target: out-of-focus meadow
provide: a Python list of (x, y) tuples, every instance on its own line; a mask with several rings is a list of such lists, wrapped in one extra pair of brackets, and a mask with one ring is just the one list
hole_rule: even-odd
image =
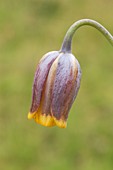
[(61, 129), (56, 127), (48, 128), (41, 126), (32, 121), (27, 121), (27, 114), (29, 110), (31, 102), (31, 92), (34, 74), (38, 61), (46, 52), (54, 50), (59, 50), (64, 36), (68, 28), (73, 22), (83, 18), (91, 18), (98, 21), (110, 30), (113, 35), (113, 1), (109, 0), (90, 1), (72, 0), (0, 0), (0, 169), (3, 170), (59, 170), (98, 170), (113, 170), (113, 85), (113, 48), (99, 32), (93, 28), (85, 26), (84, 28), (80, 28), (76, 33), (73, 40), (72, 50), (81, 64), (82, 72), (82, 78), (80, 91), (74, 104), (69, 114), (68, 125), (66, 129)]

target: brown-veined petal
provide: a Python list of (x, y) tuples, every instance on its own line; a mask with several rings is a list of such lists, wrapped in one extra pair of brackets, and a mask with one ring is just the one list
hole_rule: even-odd
[(51, 111), (51, 107), (52, 97), (53, 85), (56, 74), (56, 72), (58, 64), (59, 58), (61, 54), (55, 59), (55, 60), (52, 65), (49, 71), (49, 72), (46, 83), (45, 84), (44, 99), (42, 110), (43, 114), (47, 115), (51, 115), (52, 117)]
[(56, 71), (55, 72), (59, 56), (54, 60), (54, 62), (52, 64), (47, 77), (46, 81), (45, 81), (42, 93), (41, 101), (38, 109), (35, 113), (33, 117), (37, 123), (38, 123), (45, 126), (52, 127), (50, 126), (55, 126), (56, 124), (53, 117), (51, 113), (51, 109), (50, 108), (52, 99), (51, 101), (51, 95), (54, 79)]
[(53, 51), (51, 52), (50, 52), (44, 55), (42, 59), (40, 61), (37, 67), (35, 74), (33, 86), (32, 102), (32, 103), (30, 111), (30, 115), (29, 113), (28, 118), (32, 118), (32, 116), (34, 113), (35, 112), (38, 110), (40, 103), (42, 95), (42, 91), (44, 87), (44, 84), (46, 80), (49, 70), (52, 64), (59, 54), (59, 52), (57, 51)]
[(78, 68), (78, 73), (76, 79), (75, 87), (74, 96), (72, 102), (73, 103), (77, 96), (79, 88), (80, 88), (81, 78), (81, 74), (82, 76), (80, 65), (77, 59), (75, 57)]
[(54, 79), (53, 87), (52, 92), (52, 100), (51, 111), (56, 124), (58, 126), (62, 128), (65, 128), (66, 126), (66, 121), (68, 117), (68, 113), (71, 107), (76, 94), (74, 93), (77, 93), (76, 87), (77, 83), (76, 81), (78, 73), (78, 65), (77, 61), (73, 55), (69, 53), (62, 53), (59, 58), (57, 65), (56, 75)]

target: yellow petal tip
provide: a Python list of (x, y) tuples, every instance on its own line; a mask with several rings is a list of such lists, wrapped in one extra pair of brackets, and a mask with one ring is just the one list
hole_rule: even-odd
[(35, 112), (33, 113), (29, 112), (28, 115), (28, 119), (32, 119), (34, 116)]
[(47, 115), (35, 112), (33, 113), (29, 112), (28, 115), (28, 119), (32, 119), (32, 117), (35, 121), (37, 123), (47, 127), (51, 127), (56, 125), (57, 126), (61, 128), (66, 128), (67, 124), (67, 122), (66, 121), (62, 119), (58, 120), (54, 117), (50, 116), (52, 115)]
[(35, 121), (40, 124), (47, 127), (50, 127), (55, 125), (53, 118), (49, 115), (47, 115), (43, 114), (45, 115), (41, 114), (37, 116), (36, 115)]
[(67, 126), (67, 122), (66, 121), (61, 119), (59, 120), (58, 121), (55, 117), (54, 120), (57, 126), (61, 128), (66, 128)]

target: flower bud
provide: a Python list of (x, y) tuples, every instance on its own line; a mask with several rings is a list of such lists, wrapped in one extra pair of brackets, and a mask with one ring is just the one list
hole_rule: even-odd
[(66, 52), (53, 51), (44, 55), (43, 57), (40, 61), (37, 67), (34, 79), (33, 90), (32, 99), (32, 103), (30, 111), (28, 115), (28, 119), (32, 118), (38, 123), (45, 126), (55, 126), (55, 125), (61, 128), (65, 128), (67, 123), (68, 114), (73, 103), (77, 95), (80, 86), (81, 72), (80, 66), (75, 56), (70, 53)]

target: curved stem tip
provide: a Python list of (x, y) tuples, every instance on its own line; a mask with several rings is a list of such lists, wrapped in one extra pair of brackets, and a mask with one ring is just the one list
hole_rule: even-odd
[(79, 20), (72, 25), (68, 30), (64, 38), (61, 49), (60, 51), (63, 52), (71, 52), (71, 46), (72, 38), (76, 30), (80, 27), (86, 25), (92, 26), (93, 27), (100, 31), (106, 38), (110, 43), (113, 47), (113, 37), (108, 30), (99, 23), (94, 20), (88, 19), (82, 19), (80, 20)]

